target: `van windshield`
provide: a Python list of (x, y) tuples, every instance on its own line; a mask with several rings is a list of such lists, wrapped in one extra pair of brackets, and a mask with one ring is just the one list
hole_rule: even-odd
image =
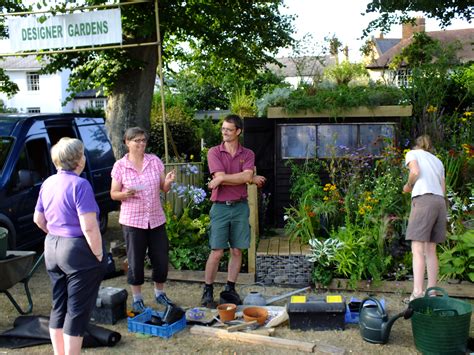
[(10, 150), (13, 144), (13, 138), (11, 137), (0, 137), (0, 172), (3, 172), (4, 166)]

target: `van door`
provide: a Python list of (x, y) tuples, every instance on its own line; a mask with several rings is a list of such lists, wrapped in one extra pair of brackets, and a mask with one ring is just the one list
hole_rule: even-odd
[(111, 144), (106, 134), (104, 124), (98, 124), (97, 121), (87, 120), (95, 124), (79, 125), (78, 127), (80, 135), (85, 147), (86, 159), (86, 163), (88, 178), (92, 185), (95, 193), (96, 200), (101, 210), (101, 213), (107, 213), (115, 208), (116, 203), (113, 202), (110, 197), (111, 176), (111, 172), (115, 159)]
[(33, 222), (33, 217), (34, 209), (42, 182), (52, 173), (52, 165), (49, 156), (48, 142), (46, 136), (40, 137), (37, 136), (27, 139), (19, 156), (7, 187), (7, 194), (9, 203), (8, 212), (16, 229), (17, 240), (11, 242), (10, 249), (19, 246), (23, 248), (28, 245), (37, 244), (44, 234)]

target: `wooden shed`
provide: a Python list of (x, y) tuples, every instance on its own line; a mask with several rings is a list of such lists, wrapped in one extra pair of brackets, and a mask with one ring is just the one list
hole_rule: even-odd
[[(267, 178), (267, 183), (262, 192), (271, 195), (264, 223), (271, 226), (280, 227), (284, 226), (284, 209), (290, 206), (290, 177), (291, 171), (286, 162), (291, 159), (297, 163), (302, 163), (307, 159), (325, 159), (331, 156), (344, 154), (343, 149), (356, 149), (365, 146), (367, 151), (374, 155), (378, 155), (383, 147), (383, 137), (392, 138), (397, 142), (397, 137), (402, 117), (410, 117), (412, 113), (412, 106), (379, 106), (374, 108), (361, 107), (341, 112), (336, 116), (327, 112), (313, 112), (309, 110), (292, 114), (286, 113), (284, 109), (279, 107), (269, 108), (267, 118), (244, 118), (244, 145), (255, 152), (257, 172)], [(323, 182), (326, 177), (322, 176)]]

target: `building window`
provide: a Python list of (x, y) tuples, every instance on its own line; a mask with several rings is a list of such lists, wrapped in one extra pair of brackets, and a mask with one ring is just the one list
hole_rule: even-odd
[(40, 107), (30, 107), (26, 109), (27, 111), (27, 113), (40, 113), (41, 111)]
[(283, 159), (288, 158), (312, 158), (316, 156), (316, 126), (312, 125), (285, 125), (281, 127), (281, 154)]
[(97, 99), (91, 100), (91, 107), (95, 109), (101, 109), (105, 110), (106, 102), (106, 100), (102, 98), (101, 99)]
[(391, 72), (392, 78), (392, 82), (396, 84), (399, 87), (409, 87), (410, 85), (411, 69), (407, 68), (402, 68)]
[(39, 79), (39, 74), (35, 73), (27, 73), (27, 87), (28, 91), (38, 91), (40, 90)]
[(280, 153), (282, 159), (302, 159), (319, 157), (320, 158), (341, 157), (355, 153), (358, 154), (379, 156), (387, 144), (391, 144), (391, 142), (395, 137), (395, 125), (391, 123), (363, 123), (359, 124), (320, 124), (280, 125), (280, 138), (281, 148)]

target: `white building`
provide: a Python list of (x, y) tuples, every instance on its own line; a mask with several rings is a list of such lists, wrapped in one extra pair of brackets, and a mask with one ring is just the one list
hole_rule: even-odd
[(11, 81), (15, 82), (18, 86), (19, 90), (14, 96), (9, 97), (4, 93), (0, 92), (0, 98), (5, 108), (14, 109), (21, 113), (62, 113), (79, 112), (83, 111), (87, 108), (100, 109), (106, 110), (106, 97), (97, 94), (96, 90), (88, 90), (77, 94), (73, 100), (68, 102), (63, 106), (65, 100), (69, 94), (66, 90), (68, 86), (68, 81), (71, 70), (67, 69), (53, 74), (44, 75), (39, 73), (41, 66), (35, 56), (26, 56), (24, 57), (8, 57), (0, 58), (0, 66), (9, 77)]
[(54, 74), (48, 75), (38, 74), (41, 67), (35, 56), (28, 56), (24, 57), (5, 57), (0, 60), (0, 66), (9, 77), (11, 81), (15, 82), (18, 86), (19, 90), (15, 95), (9, 98), (5, 93), (0, 92), (0, 98), (3, 102), (6, 108), (13, 108), (22, 113), (61, 113), (72, 112), (73, 107), (73, 103), (69, 102), (64, 107), (62, 104), (68, 95), (66, 91), (70, 70), (65, 70)]

